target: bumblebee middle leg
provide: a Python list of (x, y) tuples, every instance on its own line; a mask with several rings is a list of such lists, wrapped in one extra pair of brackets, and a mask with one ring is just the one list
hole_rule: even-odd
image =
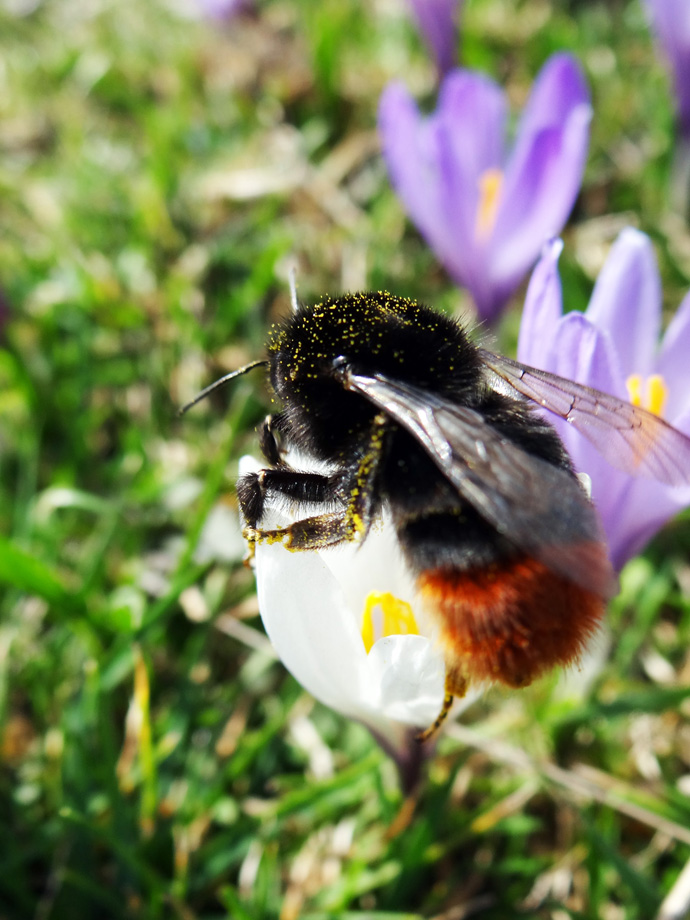
[[(237, 492), (242, 513), (246, 523), (244, 534), (250, 544), (261, 542), (280, 542), (290, 550), (319, 549), (354, 540), (367, 531), (371, 523), (371, 495), (365, 490), (358, 490), (347, 505), (341, 491), (339, 477), (300, 472), (284, 468), (269, 469), (245, 475), (238, 481)], [(338, 509), (304, 518), (284, 527), (265, 529), (258, 526), (268, 503), (276, 496), (286, 497), (299, 504), (340, 505)]]
[(353, 540), (355, 535), (349, 526), (346, 514), (342, 512), (308, 517), (294, 522), (286, 527), (265, 530), (249, 527), (244, 528), (244, 536), (251, 545), (259, 542), (272, 543), (279, 542), (288, 549), (293, 551), (321, 549)]
[(263, 516), (267, 505), (274, 496), (283, 497), (298, 504), (334, 504), (344, 507), (344, 503), (339, 493), (339, 483), (337, 477), (314, 473), (297, 471), (285, 466), (276, 467), (246, 474), (239, 479), (237, 485), (237, 496), (244, 519), (249, 527), (256, 528), (258, 522)]
[[(283, 466), (244, 475), (237, 483), (238, 500), (246, 523), (244, 534), (249, 543), (264, 542), (280, 542), (288, 548), (295, 550), (317, 549), (337, 544), (352, 538), (348, 532), (345, 503), (341, 497), (338, 477), (297, 471)], [(263, 517), (267, 506), (274, 497), (284, 497), (298, 504), (320, 504), (340, 506), (338, 510), (305, 518), (285, 527), (266, 529), (258, 528), (258, 521)]]
[[(365, 537), (371, 526), (375, 514), (376, 502), (375, 480), (383, 447), (384, 415), (377, 415), (373, 421), (368, 448), (361, 456), (357, 465), (345, 477), (342, 471), (329, 475), (294, 470), (284, 465), (248, 474), (240, 478), (237, 485), (238, 500), (246, 523), (245, 536), (251, 545), (257, 542), (282, 542), (288, 549), (299, 550), (317, 549)], [(257, 526), (273, 496), (284, 497), (298, 504), (337, 505), (336, 510), (299, 520), (288, 526), (264, 531)], [(264, 436), (268, 441), (268, 453), (272, 450), (270, 420), (264, 424)]]

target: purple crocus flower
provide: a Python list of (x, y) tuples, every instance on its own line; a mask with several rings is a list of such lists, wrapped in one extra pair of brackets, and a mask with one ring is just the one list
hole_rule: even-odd
[(685, 0), (646, 0), (646, 5), (652, 20), (653, 26), (670, 65), (674, 84), (680, 130), (685, 137), (690, 136), (690, 4)]
[(436, 62), (439, 73), (443, 76), (454, 67), (456, 63), (458, 32), (458, 28), (461, 0), (410, 0), (410, 5), (420, 31)]
[(675, 94), (677, 118), (677, 135), (675, 153), (671, 169), (670, 192), (672, 208), (690, 221), (690, 4), (685, 0), (646, 0), (646, 5), (661, 47), (670, 65)]
[(227, 21), (239, 14), (245, 12), (251, 8), (252, 4), (251, 0), (198, 0), (200, 11), (204, 17), (220, 21)]
[(393, 184), (408, 213), (453, 279), (471, 290), (481, 319), (491, 320), (496, 317), (539, 254), (544, 242), (561, 231), (579, 190), (587, 153), (591, 112), (588, 90), (577, 62), (568, 54), (556, 54), (546, 63), (538, 77), (520, 121), (512, 151), (506, 156), (507, 102), (502, 90), (485, 76), (466, 70), (454, 70), (442, 83), (437, 111), (424, 119), (404, 87), (397, 82), (388, 86), (382, 97), (378, 116), (384, 155)]
[[(690, 435), (690, 295), (686, 296), (659, 345), (661, 326), (661, 287), (658, 269), (650, 240), (642, 233), (629, 227), (619, 235), (597, 280), (587, 312), (562, 314), (561, 287), (557, 265), (562, 246), (560, 239), (547, 245), (530, 281), (520, 330), (518, 357), (521, 362), (567, 377), (650, 409), (684, 433)], [(592, 498), (600, 513), (609, 544), (612, 563), (618, 570), (644, 546), (665, 522), (690, 503), (690, 487), (673, 488), (648, 479), (632, 477), (609, 465), (590, 442), (564, 422), (546, 413), (557, 428), (578, 471), (586, 472), (592, 479)]]

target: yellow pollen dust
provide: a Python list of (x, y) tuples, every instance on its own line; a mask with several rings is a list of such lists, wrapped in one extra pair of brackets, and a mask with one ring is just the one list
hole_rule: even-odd
[(661, 417), (667, 400), (668, 391), (662, 376), (658, 375), (650, 375), (645, 381), (640, 374), (632, 374), (626, 381), (629, 398), (632, 405), (644, 408), (656, 415)]
[[(393, 635), (419, 635), (419, 630), (411, 606), (406, 602), (389, 593), (370, 592), (366, 599), (362, 619), (362, 626), (361, 633), (367, 654), (377, 639)], [(375, 629), (374, 614), (378, 608), (381, 612), (381, 628), (380, 633)]]
[(479, 179), (479, 201), (476, 218), (476, 236), (481, 239), (486, 238), (493, 229), (496, 219), (504, 175), (502, 170), (495, 168), (491, 168), (484, 171)]

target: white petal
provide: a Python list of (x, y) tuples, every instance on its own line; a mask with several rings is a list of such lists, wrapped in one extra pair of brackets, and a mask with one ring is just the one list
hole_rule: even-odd
[(354, 543), (323, 551), (321, 557), (342, 587), (348, 606), (357, 618), (357, 625), (361, 628), (361, 618), (368, 594), (372, 592), (388, 592), (412, 605), (416, 615), (414, 582), (404, 562), (391, 522), (386, 521), (384, 525), (375, 525), (363, 544)]
[[(411, 605), (423, 633), (427, 628), (416, 601), (415, 583), (403, 559), (391, 520), (373, 527), (364, 544), (350, 544), (318, 552), (290, 552), (278, 544), (259, 543), (256, 547), (255, 564), (259, 605), (266, 632), (287, 669), (317, 699), (341, 713), (366, 724), (394, 750), (406, 742), (404, 726), (429, 727), (440, 712), (444, 693), (445, 666), (438, 646), (425, 635), (390, 636), (377, 641), (367, 656), (361, 634), (361, 621), (368, 594), (389, 592)], [(267, 528), (289, 524), (286, 508), (269, 508), (260, 525)], [(252, 458), (241, 459), (241, 474), (260, 468)]]
[(422, 636), (387, 636), (376, 642), (369, 653), (367, 674), (372, 705), (387, 718), (409, 725), (425, 728), (432, 724), (441, 710), (444, 694), (445, 666), (439, 649), (429, 640)]
[(367, 658), (361, 635), (336, 580), (316, 552), (291, 553), (280, 545), (259, 544), (256, 548), (256, 570), (259, 605), (265, 629), (278, 654), (289, 671), (313, 695), (327, 705), (347, 715), (358, 717), (364, 683), (363, 674)]
[(229, 507), (221, 501), (212, 507), (204, 523), (194, 555), (194, 561), (200, 565), (214, 560), (231, 561), (241, 559), (246, 550), (246, 545), (243, 539), (239, 518), (236, 510)]
[(247, 454), (242, 456), (239, 461), (238, 467), (240, 476), (253, 472), (259, 472), (262, 468), (260, 461), (252, 455)]

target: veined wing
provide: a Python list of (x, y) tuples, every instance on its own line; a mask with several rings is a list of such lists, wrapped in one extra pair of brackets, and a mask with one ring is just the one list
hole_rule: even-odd
[(611, 596), (617, 589), (615, 576), (602, 547), (602, 539), (597, 515), (578, 482), (570, 473), (524, 451), (518, 445), (502, 436), (479, 413), (436, 394), (378, 374), (367, 376), (345, 370), (344, 385), (361, 394), (412, 435), (433, 459), (441, 472), (491, 525), (518, 548), (538, 558), (551, 569), (602, 596)]
[(564, 419), (591, 441), (604, 458), (614, 466), (630, 474), (651, 478), (672, 486), (690, 485), (690, 439), (656, 415), (611, 395), (544, 371), (523, 365), (508, 358), (480, 349), (482, 359), (487, 367), (504, 380), (517, 392)]

